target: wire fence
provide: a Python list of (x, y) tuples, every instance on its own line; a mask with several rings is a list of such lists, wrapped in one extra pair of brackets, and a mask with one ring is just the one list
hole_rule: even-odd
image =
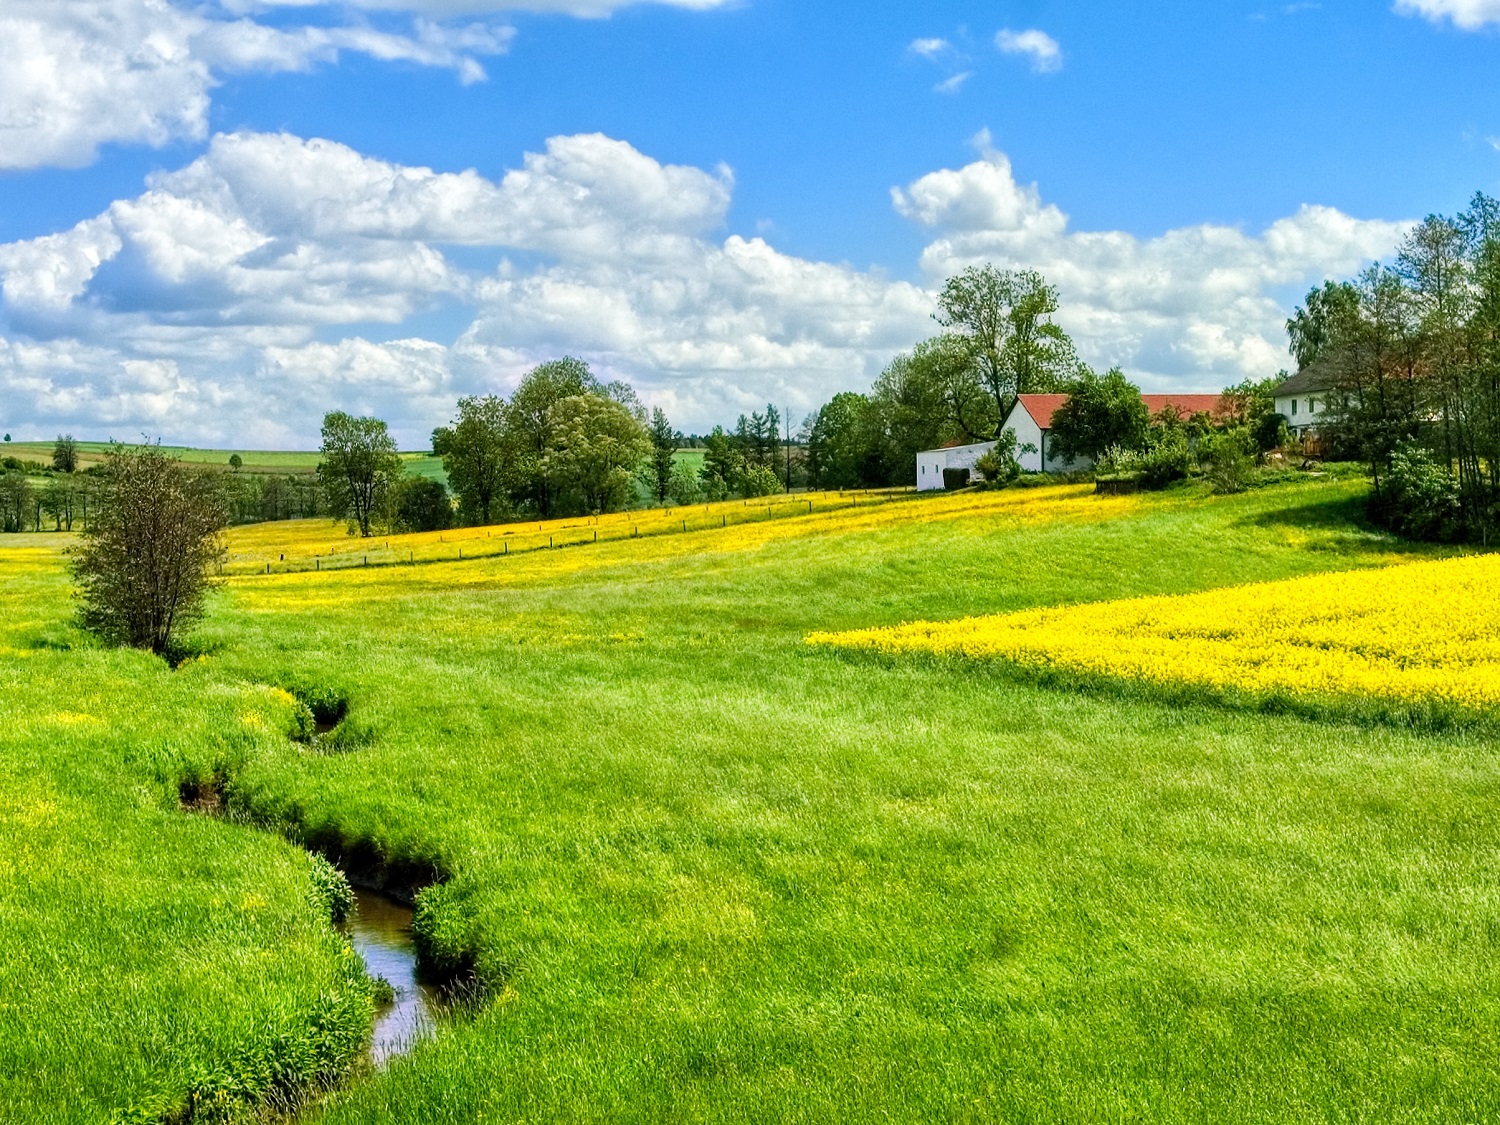
[(307, 554), (305, 548), (257, 550), (255, 555), (278, 554), (278, 559), (231, 557), (217, 569), (221, 576), (248, 577), (282, 574), (494, 560), (552, 550), (573, 549), (628, 540), (701, 533), (784, 519), (815, 519), (865, 507), (880, 507), (917, 498), (915, 488), (795, 494), (745, 501), (740, 505), (717, 501), (700, 506), (618, 513), (569, 521), (541, 521), (534, 532), (520, 530), (525, 524), (497, 525), (489, 528), (455, 529), (432, 542), (428, 532), (420, 542), (402, 542), (399, 536), (355, 540), (355, 546)]

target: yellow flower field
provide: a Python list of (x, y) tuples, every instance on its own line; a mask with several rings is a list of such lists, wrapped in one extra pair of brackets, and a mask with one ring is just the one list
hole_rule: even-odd
[(1157, 596), (958, 620), (808, 636), (807, 643), (890, 654), (929, 653), (1008, 661), (1022, 666), (1172, 685), (1192, 685), (1309, 699), (1348, 697), (1406, 704), (1434, 702), (1476, 711), (1500, 705), (1500, 556), (1485, 555), (1264, 583), (1182, 596)]
[[(441, 561), (524, 554), (556, 548), (668, 537), (701, 532), (719, 533), (716, 543), (739, 537), (751, 544), (823, 531), (860, 530), (899, 523), (986, 515), (1031, 520), (1080, 515), (1096, 518), (1120, 514), (1139, 502), (1133, 497), (1096, 497), (1087, 485), (1001, 491), (919, 495), (910, 490), (800, 494), (609, 514), (451, 529), (439, 532), (376, 536), (366, 539), (348, 535), (344, 522), (325, 519), (270, 522), (237, 527), (228, 532), (225, 575), (287, 571), (343, 568), (352, 566)], [(684, 553), (680, 549), (661, 544), (645, 550), (647, 555)], [(688, 551), (703, 550), (703, 540), (693, 539)]]

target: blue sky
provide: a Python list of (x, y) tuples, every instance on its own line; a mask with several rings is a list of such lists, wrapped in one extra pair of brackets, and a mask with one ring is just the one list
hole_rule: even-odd
[(21, 437), (57, 432), (293, 446), (311, 441), (324, 408), (374, 409), (416, 445), (463, 392), (508, 389), (531, 363), (568, 350), (635, 384), (686, 428), (700, 428), (771, 397), (802, 413), (841, 389), (863, 389), (894, 352), (928, 333), (932, 291), (949, 272), (980, 261), (1039, 267), (1063, 289), (1062, 319), (1091, 363), (1120, 363), (1149, 389), (1211, 389), (1285, 364), (1279, 322), (1306, 286), (1390, 253), (1407, 221), (1500, 188), (1500, 0), (1269, 4), (840, 3), (540, 0), (524, 11), (493, 0), (365, 0), (352, 4), (0, 0), (0, 304), (0, 425)]

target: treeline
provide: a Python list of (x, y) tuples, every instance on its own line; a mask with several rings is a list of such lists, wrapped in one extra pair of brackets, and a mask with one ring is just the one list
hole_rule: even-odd
[(91, 509), (97, 509), (100, 484), (98, 473), (79, 473), (77, 442), (70, 436), (58, 436), (50, 464), (22, 460), (9, 455), (0, 460), (0, 532), (40, 531), (49, 524), (57, 530), (73, 530), (74, 523), (88, 520)]
[[(103, 464), (79, 468), (76, 442), (69, 436), (58, 437), (50, 464), (7, 456), (0, 460), (0, 532), (40, 531), (48, 528), (69, 532), (85, 525), (103, 501), (102, 477), (107, 470)], [(197, 471), (207, 473), (217, 491), (228, 522), (243, 523), (315, 517), (330, 514), (322, 482), (312, 473), (267, 474), (238, 472), (237, 454), (229, 460), (230, 473), (201, 465)]]
[(1312, 291), (1287, 324), (1292, 351), (1301, 366), (1327, 388), (1327, 413), (1320, 421), (1321, 436), (1334, 454), (1364, 461), (1374, 483), (1375, 516), (1399, 532), (1419, 539), (1488, 541), (1500, 523), (1500, 202), (1481, 193), (1457, 216), (1430, 215), (1406, 237), (1392, 264), (1376, 263), (1350, 281), (1330, 282)]

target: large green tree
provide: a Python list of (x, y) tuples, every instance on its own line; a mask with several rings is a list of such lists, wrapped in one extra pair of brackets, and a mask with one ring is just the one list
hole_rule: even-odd
[(553, 407), (565, 398), (601, 394), (603, 389), (584, 361), (572, 356), (538, 365), (524, 377), (511, 398), (505, 421), (505, 442), (507, 449), (509, 488), (514, 501), (546, 516), (553, 514), (555, 489), (547, 473), (546, 457), (553, 445), (554, 427)]
[(491, 523), (498, 502), (504, 497), (509, 465), (506, 435), (508, 409), (501, 397), (489, 396), (465, 396), (458, 401), (458, 418), (450, 425), (433, 431), (433, 452), (442, 458), (449, 484), (459, 501), (460, 515), (465, 523), (483, 526)]
[(996, 434), (1021, 394), (1053, 391), (1077, 374), (1078, 362), (1071, 340), (1052, 319), (1059, 307), (1059, 291), (1034, 270), (1003, 271), (987, 265), (969, 268), (948, 280), (940, 294), (935, 319), (960, 342), (994, 404), (996, 419), (990, 433)]
[(652, 412), (649, 434), (651, 445), (651, 452), (648, 468), (648, 480), (653, 494), (658, 504), (665, 504), (672, 490), (672, 477), (675, 454), (680, 442), (680, 435), (674, 431), (666, 414), (660, 407), (655, 407)]
[(401, 476), (402, 468), (395, 442), (390, 436), (385, 422), (372, 417), (354, 417), (340, 410), (325, 415), (322, 427), (321, 459), (318, 473), (331, 510), (349, 520), (351, 528), (366, 538), (372, 534), (372, 519), (381, 509), (387, 492)]
[(1048, 456), (1067, 462), (1083, 457), (1096, 461), (1109, 448), (1138, 449), (1145, 444), (1150, 417), (1139, 388), (1130, 383), (1119, 368), (1113, 368), (1102, 376), (1087, 370), (1069, 387), (1069, 398), (1053, 415)]
[(615, 511), (629, 501), (635, 471), (651, 453), (651, 440), (645, 427), (628, 407), (611, 398), (593, 394), (579, 394), (559, 400), (549, 410), (549, 447), (544, 456), (544, 468), (559, 501), (584, 512), (599, 513)]
[(71, 434), (58, 436), (54, 444), (52, 455), (52, 466), (54, 471), (62, 473), (72, 473), (76, 471), (78, 466), (78, 452), (77, 443)]
[(865, 430), (883, 435), (886, 459), (893, 481), (915, 483), (915, 456), (920, 451), (940, 447), (953, 439), (968, 442), (983, 441), (995, 432), (996, 408), (961, 338), (944, 334), (916, 345), (912, 352), (897, 355), (878, 377), (869, 396), (878, 416), (878, 424)]
[(850, 488), (878, 486), (888, 483), (888, 468), (878, 409), (868, 396), (852, 392), (843, 392), (833, 397), (811, 420), (806, 433), (807, 454), (810, 478), (816, 487)]

